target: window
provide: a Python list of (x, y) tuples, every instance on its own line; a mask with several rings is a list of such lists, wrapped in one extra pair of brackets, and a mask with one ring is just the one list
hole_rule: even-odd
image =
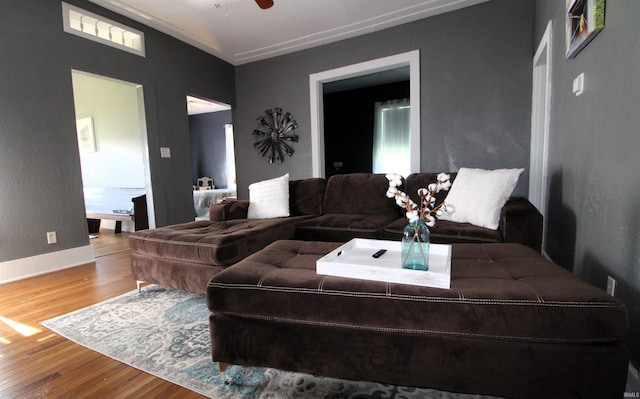
[(142, 32), (102, 17), (66, 3), (62, 2), (63, 20), (64, 31), (87, 39), (133, 53), (145, 57), (144, 36)]
[(393, 100), (381, 103), (377, 102), (375, 105), (375, 112), (373, 146), (373, 173), (396, 173), (406, 177), (410, 174), (411, 169), (410, 160), (410, 102), (408, 98), (401, 100)]

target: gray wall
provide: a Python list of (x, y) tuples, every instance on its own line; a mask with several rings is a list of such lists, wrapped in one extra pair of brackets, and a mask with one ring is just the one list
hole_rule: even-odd
[[(552, 101), (549, 160), (550, 188), (547, 251), (553, 259), (594, 285), (605, 289), (608, 274), (617, 279), (616, 296), (625, 302), (630, 312), (631, 327), (627, 342), (637, 367), (640, 356), (640, 159), (638, 155), (640, 148), (640, 43), (640, 25), (636, 22), (640, 11), (640, 2), (610, 0), (606, 2), (605, 28), (572, 60), (565, 59), (564, 3), (556, 0), (537, 0), (536, 5), (535, 43), (539, 42), (549, 20), (553, 20), (552, 59)], [(585, 75), (585, 92), (577, 98), (572, 92), (572, 80), (583, 71)]]
[[(421, 103), (422, 171), (455, 171), (461, 166), (491, 168), (516, 167), (528, 168), (530, 141), (531, 72), (534, 2), (526, 0), (495, 0), (487, 3), (344, 41), (236, 67), (237, 107), (233, 109), (237, 159), (238, 194), (242, 199), (248, 196), (246, 187), (252, 182), (289, 173), (293, 179), (312, 176), (310, 122), (309, 75), (315, 73), (387, 56), (419, 49), (421, 68)], [(269, 165), (252, 147), (254, 140), (251, 133), (256, 126), (255, 118), (275, 105), (291, 112), (299, 124), (300, 141), (295, 146), (296, 153), (281, 164)], [(523, 174), (517, 189), (519, 194), (527, 194), (528, 174)]]
[[(145, 33), (146, 59), (63, 32), (61, 0), (23, 0), (0, 2), (0, 155), (0, 262), (88, 245), (87, 225), (85, 220), (80, 163), (76, 138), (71, 69), (76, 69), (144, 85), (145, 104), (157, 225), (163, 225), (193, 220), (189, 135), (185, 96), (190, 94), (234, 104), (234, 68), (229, 64), (172, 38), (82, 0), (72, 0), (68, 2), (111, 19), (122, 22)], [(46, 245), (46, 231), (58, 231), (58, 245)], [(172, 159), (159, 159), (160, 146), (172, 148)]]

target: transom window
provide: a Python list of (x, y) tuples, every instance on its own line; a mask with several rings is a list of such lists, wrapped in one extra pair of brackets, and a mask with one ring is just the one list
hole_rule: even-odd
[(144, 38), (144, 34), (137, 30), (66, 3), (62, 1), (64, 31), (81, 37), (136, 54), (145, 57)]

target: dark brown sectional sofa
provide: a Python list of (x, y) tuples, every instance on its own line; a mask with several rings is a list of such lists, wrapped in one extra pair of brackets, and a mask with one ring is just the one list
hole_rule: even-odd
[[(388, 181), (384, 174), (357, 173), (332, 176), (328, 179), (317, 178), (289, 181), (290, 217), (263, 219), (246, 219), (249, 201), (241, 200), (211, 206), (209, 221), (196, 221), (132, 233), (129, 237), (132, 261), (131, 266), (134, 278), (139, 281), (158, 284), (197, 293), (204, 293), (210, 278), (225, 268), (264, 248), (272, 242), (286, 239), (344, 242), (356, 237), (398, 240), (407, 221), (402, 211), (393, 200), (386, 197)], [(542, 216), (526, 198), (511, 198), (502, 208), (499, 229), (493, 230), (462, 223), (439, 220), (431, 231), (431, 241), (435, 243), (521, 243), (540, 252), (542, 236)], [(416, 196), (417, 189), (435, 181), (437, 173), (418, 173), (407, 177), (404, 187), (409, 196)], [(443, 200), (447, 192), (441, 192), (439, 200)], [(451, 173), (452, 182), (456, 174)]]

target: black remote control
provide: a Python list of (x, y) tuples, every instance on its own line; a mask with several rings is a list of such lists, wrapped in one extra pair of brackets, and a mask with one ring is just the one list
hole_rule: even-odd
[(374, 258), (378, 258), (384, 254), (384, 253), (388, 251), (386, 249), (382, 249), (378, 251), (371, 256)]

